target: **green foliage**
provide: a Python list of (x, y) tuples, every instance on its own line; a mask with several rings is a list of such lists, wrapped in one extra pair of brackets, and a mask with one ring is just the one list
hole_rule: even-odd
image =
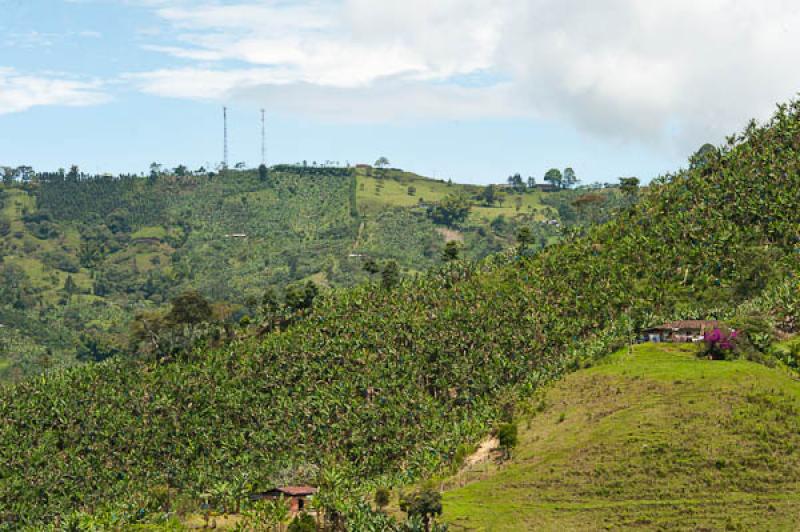
[(518, 230), (516, 237), (521, 252), (524, 252), (528, 247), (528, 246), (534, 242), (534, 237), (530, 227), (524, 226)]
[(479, 198), (488, 206), (492, 206), (498, 201), (499, 197), (499, 193), (496, 186), (494, 184), (490, 184), (484, 188)]
[(444, 262), (449, 262), (453, 261), (458, 260), (461, 249), (461, 247), (458, 241), (453, 240), (446, 243), (442, 257)]
[[(664, 319), (733, 312), (750, 300), (769, 311), (783, 330), (797, 325), (797, 288), (784, 282), (798, 271), (797, 229), (800, 225), (800, 158), (796, 156), (800, 105), (782, 108), (770, 125), (752, 129), (718, 158), (703, 167), (661, 179), (641, 194), (641, 199), (603, 225), (586, 229), (529, 257), (501, 253), (478, 263), (457, 260), (421, 276), (410, 276), (395, 290), (377, 290), (371, 285), (319, 295), (303, 318), (283, 330), (203, 349), (179, 363), (114, 359), (88, 366), (57, 371), (0, 390), (0, 465), (0, 503), (26, 524), (35, 525), (73, 511), (115, 501), (133, 504), (156, 485), (180, 486), (183, 491), (203, 492), (235, 473), (249, 473), (254, 483), (313, 482), (334, 466), (342, 481), (321, 486), (320, 498), (345, 516), (336, 494), (415, 479), (448, 466), (460, 444), (479, 441), (501, 417), (509, 399), (529, 395), (541, 385), (628, 342), (631, 331)], [(759, 282), (746, 285), (748, 250), (761, 249), (771, 255)], [(299, 253), (285, 265), (301, 273), (309, 262)], [(203, 269), (204, 262), (174, 261), (175, 270)], [(400, 267), (398, 263), (385, 275), (395, 287)], [(17, 287), (7, 291), (11, 300), (29, 297)], [(242, 200), (229, 194), (223, 200), (240, 208)], [(214, 249), (214, 242), (198, 243), (198, 249)], [(210, 259), (209, 269), (228, 263)], [(350, 239), (359, 233), (350, 220)], [(352, 249), (352, 239), (342, 250), (343, 256)], [(363, 519), (385, 519), (361, 512)]]
[(572, 168), (569, 167), (564, 170), (563, 175), (563, 188), (571, 188), (576, 185), (579, 181), (575, 172)]
[(182, 293), (171, 301), (171, 309), (166, 317), (171, 323), (176, 324), (197, 325), (204, 322), (208, 322), (212, 316), (212, 310), (208, 301), (198, 292), (193, 290)]
[(375, 492), (374, 499), (375, 504), (379, 509), (383, 509), (390, 503), (391, 497), (391, 491), (384, 487), (378, 487)]
[(376, 260), (372, 257), (368, 257), (364, 262), (363, 268), (368, 274), (373, 275), (378, 273), (381, 271), (379, 266)]
[(303, 310), (311, 308), (315, 299), (319, 292), (318, 288), (313, 281), (308, 281), (303, 284), (297, 284), (289, 286), (286, 290), (285, 297), (285, 305), (292, 311)]
[(512, 449), (517, 445), (518, 439), (518, 426), (514, 423), (504, 423), (498, 429), (497, 434), (500, 447), (506, 450)]
[(442, 498), (441, 493), (431, 488), (424, 488), (416, 492), (401, 497), (400, 502), (400, 509), (411, 517), (415, 517), (421, 519), (424, 525), (426, 531), (429, 529), (430, 523), (442, 514)]
[(462, 223), (466, 220), (471, 209), (471, 205), (467, 197), (462, 196), (452, 195), (446, 197), (437, 204), (430, 206), (427, 211), (428, 215), (434, 223), (452, 227)]
[(554, 187), (561, 188), (563, 181), (563, 176), (560, 170), (555, 168), (552, 168), (545, 173), (544, 180), (549, 183)]
[[(0, 222), (0, 249), (10, 266), (23, 268), (27, 276), (13, 303), (26, 318), (15, 318), (24, 352), (0, 356), (10, 364), (0, 375), (37, 373), (35, 353), (50, 352), (48, 367), (101, 358), (136, 348), (152, 354), (153, 342), (125, 338), (131, 326), (143, 332), (135, 316), (157, 312), (184, 291), (195, 289), (207, 299), (225, 306), (229, 323), (238, 322), (244, 315), (261, 316), (257, 301), (268, 286), (283, 296), (287, 287), (313, 279), (321, 288), (350, 286), (366, 280), (370, 274), (361, 268), (357, 256), (368, 256), (380, 264), (394, 259), (403, 270), (415, 274), (439, 265), (446, 240), (420, 204), (427, 205), (454, 193), (472, 210), (458, 225), (463, 257), (474, 261), (513, 246), (516, 226), (531, 225), (539, 248), (560, 238), (558, 227), (538, 223), (538, 193), (520, 194), (514, 199), (523, 201), (518, 211), (501, 207), (475, 207), (474, 197), (481, 188), (473, 185), (452, 185), (391, 169), (381, 169), (382, 196), (376, 203), (371, 194), (358, 194), (358, 180), (366, 177), (349, 168), (280, 165), (269, 168), (266, 181), (262, 170), (228, 171), (216, 176), (203, 170), (167, 171), (157, 163), (152, 166), (151, 178), (88, 176), (76, 169), (75, 175), (34, 173), (34, 185), (4, 187)], [(275, 312), (265, 313), (266, 329), (283, 328), (291, 322), (282, 303)], [(173, 338), (168, 344), (189, 346), (186, 336), (169, 327), (159, 330)], [(68, 298), (63, 290), (67, 274), (72, 275), (76, 291)], [(56, 328), (44, 345), (36, 329)], [(488, 226), (497, 213), (505, 213), (503, 226)], [(421, 198), (408, 196), (408, 187), (413, 187)]]
[(384, 264), (381, 274), (381, 283), (383, 287), (388, 290), (394, 288), (400, 282), (400, 272), (399, 267), (396, 261), (390, 260)]
[(620, 177), (619, 179), (621, 191), (628, 197), (634, 197), (638, 194), (639, 190), (640, 180), (636, 177)]
[(314, 517), (306, 513), (302, 513), (293, 519), (286, 530), (289, 532), (317, 532), (317, 526)]

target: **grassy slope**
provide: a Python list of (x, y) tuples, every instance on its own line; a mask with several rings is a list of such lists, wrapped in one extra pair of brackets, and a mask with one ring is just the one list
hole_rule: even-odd
[(570, 375), (546, 392), (543, 411), (521, 426), (521, 439), (513, 461), (486, 479), (446, 493), (444, 518), (457, 530), (519, 530), (542, 529), (577, 530), (636, 528), (652, 529), (677, 528), (690, 529), (795, 530), (800, 524), (800, 452), (800, 384), (784, 372), (745, 362), (714, 362), (696, 359), (691, 347), (647, 344), (636, 347), (631, 355), (623, 349), (599, 366)]
[[(357, 177), (358, 182), (357, 199), (361, 212), (374, 213), (390, 207), (413, 207), (418, 205), (420, 201), (427, 203), (437, 202), (452, 194), (466, 194), (471, 196), (480, 192), (483, 187), (475, 185), (453, 184), (449, 185), (445, 182), (416, 175), (409, 172), (389, 171), (385, 174), (388, 178), (378, 179), (374, 170), (370, 176), (362, 170), (358, 170)], [(510, 194), (504, 202), (490, 207), (474, 204), (468, 223), (484, 224), (501, 215), (511, 218), (523, 214), (529, 214), (539, 220), (544, 219), (543, 214), (535, 215), (532, 211), (544, 208), (541, 200), (543, 193), (538, 191), (520, 195)], [(514, 200), (518, 196), (522, 202), (518, 212)], [(408, 194), (408, 186), (412, 186), (416, 189), (413, 196)]]

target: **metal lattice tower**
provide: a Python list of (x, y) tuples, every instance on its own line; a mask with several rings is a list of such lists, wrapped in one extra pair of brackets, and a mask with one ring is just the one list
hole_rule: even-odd
[(266, 153), (265, 130), (265, 110), (261, 108), (261, 164), (265, 166), (266, 160)]
[(223, 107), (224, 144), (223, 161), (223, 165), (224, 169), (228, 169), (228, 141), (227, 118), (227, 107)]

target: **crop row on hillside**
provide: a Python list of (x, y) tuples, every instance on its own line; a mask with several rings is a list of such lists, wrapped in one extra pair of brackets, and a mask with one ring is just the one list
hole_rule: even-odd
[(287, 330), (215, 350), (198, 350), (189, 359), (169, 364), (135, 364), (121, 360), (51, 374), (0, 392), (0, 502), (16, 518), (32, 524), (78, 508), (92, 508), (115, 501), (149, 509), (156, 487), (166, 485), (185, 493), (200, 493), (228, 479), (247, 477), (259, 483), (312, 481), (319, 471), (337, 470), (362, 484), (415, 478), (446, 463), (463, 441), (474, 441), (514, 404), (514, 398), (567, 369), (580, 357), (598, 355), (629, 339), (637, 327), (668, 317), (699, 317), (731, 310), (798, 272), (800, 181), (800, 103), (781, 108), (770, 125), (749, 128), (738, 141), (689, 171), (665, 178), (646, 192), (638, 204), (580, 238), (555, 245), (532, 257), (510, 253), (474, 265), (457, 263), (388, 291), (371, 285), (327, 296), (304, 320)]

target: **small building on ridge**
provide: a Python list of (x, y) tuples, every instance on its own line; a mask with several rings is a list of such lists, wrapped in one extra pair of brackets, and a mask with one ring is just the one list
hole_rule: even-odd
[(665, 323), (658, 326), (645, 329), (642, 336), (642, 341), (659, 342), (673, 342), (677, 343), (688, 342), (697, 342), (702, 341), (705, 333), (720, 327), (720, 323), (715, 320), (681, 320)]
[(314, 487), (310, 486), (287, 486), (270, 489), (266, 491), (252, 494), (250, 498), (254, 501), (279, 499), (282, 497), (288, 501), (289, 509), (292, 514), (296, 514), (310, 511), (310, 501), (318, 490)]

